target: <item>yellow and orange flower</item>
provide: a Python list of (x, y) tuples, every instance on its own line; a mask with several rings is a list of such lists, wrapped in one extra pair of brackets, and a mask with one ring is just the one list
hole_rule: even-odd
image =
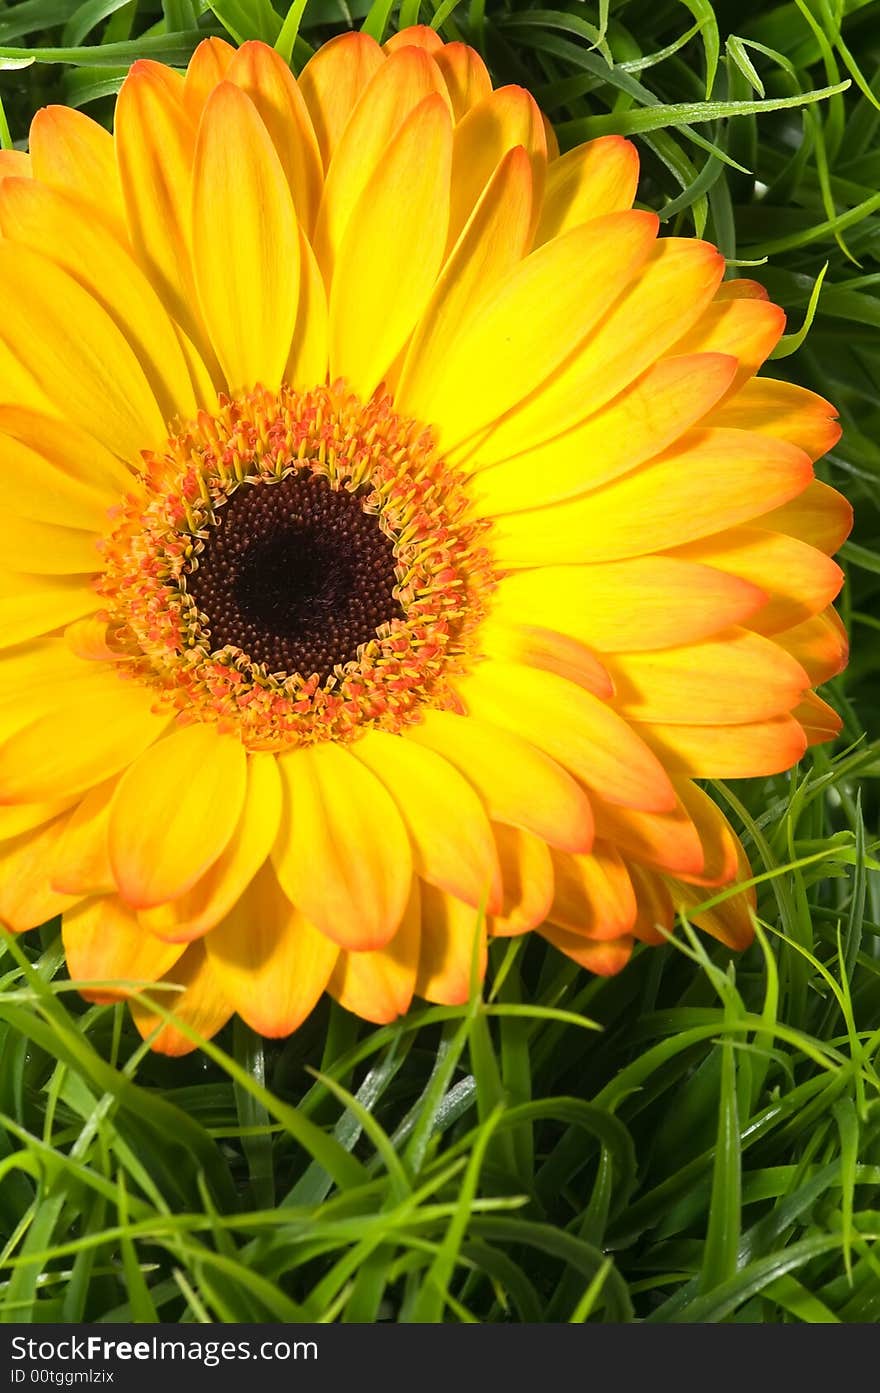
[[(592, 972), (618, 971), (637, 941), (659, 943), (675, 916), (750, 873), (735, 833), (695, 779), (773, 775), (839, 729), (837, 716), (812, 690), (844, 666), (847, 641), (832, 606), (842, 575), (830, 556), (850, 529), (850, 508), (811, 468), (839, 436), (831, 406), (801, 388), (754, 376), (782, 333), (783, 315), (752, 281), (723, 281), (724, 259), (704, 241), (659, 236), (656, 216), (632, 209), (639, 167), (632, 145), (601, 138), (561, 156), (532, 98), (518, 86), (494, 89), (477, 53), (418, 27), (384, 45), (352, 33), (322, 47), (296, 81), (271, 48), (206, 40), (183, 75), (147, 60), (134, 65), (118, 97), (114, 137), (73, 109), (44, 108), (31, 126), (30, 153), (0, 156), (0, 463), (4, 501), (0, 582), (0, 919), (21, 931), (59, 914), (73, 978), (178, 983), (173, 1007), (186, 1024), (211, 1035), (235, 1012), (268, 1036), (292, 1032), (326, 990), (369, 1021), (390, 1021), (417, 995), (444, 1004), (466, 999), (476, 936), (539, 933)], [(752, 935), (750, 894), (742, 890), (694, 921), (735, 948)], [(164, 1025), (155, 1048), (182, 1053), (190, 1039)], [(143, 1033), (161, 1023), (135, 1006)]]

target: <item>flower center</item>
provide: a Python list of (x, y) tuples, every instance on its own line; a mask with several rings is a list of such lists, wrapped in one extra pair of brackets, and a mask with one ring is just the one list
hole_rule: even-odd
[(375, 637), (380, 626), (404, 615), (394, 595), (396, 580), (393, 542), (382, 531), (377, 517), (362, 510), (363, 493), (332, 488), (327, 478), (302, 467), (279, 481), (256, 487), (241, 486), (217, 512), (217, 521), (186, 587), (207, 620), (205, 632), (214, 648), (237, 647), (273, 674), (316, 674), (323, 683), (335, 666), (356, 660), (359, 648)]
[(394, 412), (388, 397), (362, 402), (339, 384), (306, 392), (257, 390), (239, 399), (221, 398), (215, 413), (202, 412), (156, 453), (145, 452), (143, 472), (117, 511), (103, 546), (105, 567), (97, 586), (105, 601), (105, 646), (127, 673), (157, 688), (159, 702), (189, 719), (211, 721), (238, 735), (250, 749), (274, 749), (326, 740), (352, 740), (370, 726), (393, 731), (417, 719), (422, 706), (456, 707), (452, 680), (476, 657), (476, 634), (495, 581), (484, 540), (487, 523), (475, 518), (465, 480), (438, 455), (429, 429)]

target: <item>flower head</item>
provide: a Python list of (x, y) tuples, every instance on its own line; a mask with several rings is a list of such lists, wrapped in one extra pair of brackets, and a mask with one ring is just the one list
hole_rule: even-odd
[[(271, 48), (205, 40), (183, 75), (150, 61), (135, 63), (119, 95), (113, 137), (78, 111), (48, 107), (34, 118), (29, 156), (4, 153), (0, 168), (0, 468), (4, 492), (0, 701), (0, 919), (20, 931), (61, 913), (69, 970), (97, 1000), (121, 992), (107, 981), (174, 982), (182, 1022), (210, 1035), (235, 1012), (269, 1036), (293, 1031), (326, 990), (369, 1021), (393, 1020), (413, 998), (460, 1003), (487, 937), (536, 931), (595, 973), (618, 971), (637, 941), (660, 943), (679, 909), (734, 948), (751, 938), (750, 892), (698, 909), (712, 891), (748, 878), (748, 862), (728, 822), (695, 779), (776, 774), (839, 729), (838, 717), (812, 690), (844, 666), (847, 642), (832, 606), (842, 575), (830, 556), (849, 530), (848, 504), (813, 477), (812, 464), (839, 437), (832, 407), (806, 390), (755, 375), (782, 333), (783, 316), (753, 281), (723, 281), (724, 259), (705, 241), (658, 236), (658, 218), (632, 208), (639, 168), (632, 145), (601, 138), (562, 155), (532, 98), (518, 86), (495, 90), (477, 53), (416, 27), (384, 45), (354, 33), (327, 43), (296, 80)], [(154, 1044), (175, 1054), (191, 1041), (166, 1024)], [(137, 1004), (134, 1017), (145, 1034), (161, 1024)]]

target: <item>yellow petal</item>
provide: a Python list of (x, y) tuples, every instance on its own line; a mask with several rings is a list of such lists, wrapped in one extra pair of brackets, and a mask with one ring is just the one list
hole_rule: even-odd
[(778, 306), (756, 299), (738, 298), (718, 301), (708, 306), (694, 325), (674, 345), (674, 353), (717, 352), (735, 355), (740, 364), (733, 390), (743, 385), (758, 369), (778, 342), (785, 328), (785, 314)]
[(656, 234), (657, 222), (653, 214), (634, 212), (611, 215), (574, 229), (531, 254), (520, 263), (449, 345), (442, 372), (417, 395), (411, 390), (406, 402), (419, 417), (436, 423), (444, 449), (456, 445), (527, 397), (571, 355), (646, 259)]
[(278, 761), (286, 796), (279, 837), (273, 852), (277, 875), (286, 894), (317, 929), (343, 947), (360, 950), (381, 948), (392, 939), (401, 922), (409, 896), (413, 861), (406, 827), (389, 793), (370, 771), (341, 746), (325, 742), (285, 754)]
[(467, 111), (456, 127), (452, 171), (452, 197), (449, 228), (449, 245), (455, 242), (499, 165), (510, 150), (521, 146), (529, 156), (536, 192), (534, 210), (535, 216), (540, 205), (547, 159), (546, 138), (540, 112), (532, 96), (522, 87), (506, 86), (489, 93)]
[[(233, 1007), (224, 993), (212, 965), (208, 960), (201, 942), (196, 942), (189, 947), (162, 981), (182, 986), (184, 991), (177, 993), (155, 990), (154, 997), (168, 1010), (173, 1011), (180, 1021), (205, 1039), (210, 1039), (228, 1020), (233, 1013)], [(131, 1001), (130, 1006), (133, 1022), (145, 1040), (158, 1029), (159, 1033), (151, 1043), (152, 1049), (159, 1053), (177, 1057), (190, 1053), (196, 1046), (189, 1036), (137, 1001)]]
[(22, 515), (68, 527), (104, 532), (107, 524), (107, 512), (132, 486), (131, 470), (100, 443), (94, 435), (65, 421), (17, 406), (0, 404), (0, 467), (3, 473), (4, 496)]
[(95, 533), (38, 522), (23, 517), (11, 510), (0, 510), (0, 553), (8, 566), (42, 575), (69, 575), (95, 573), (100, 560), (96, 547), (97, 538)]
[(812, 480), (804, 491), (786, 503), (761, 516), (757, 521), (762, 528), (779, 531), (795, 537), (829, 555), (836, 552), (849, 535), (853, 524), (853, 509), (847, 499), (834, 489), (818, 480)]
[(460, 1005), (469, 999), (473, 966), (476, 957), (478, 980), (482, 980), (486, 966), (486, 924), (483, 916), (473, 907), (429, 885), (423, 885), (421, 897), (422, 928), (419, 967), (415, 989), (418, 995), (431, 1002), (449, 1005)]
[(705, 539), (685, 547), (677, 554), (741, 578), (762, 589), (769, 601), (749, 617), (748, 626), (759, 633), (770, 634), (795, 625), (827, 607), (839, 592), (844, 579), (842, 570), (822, 552), (791, 537), (752, 526), (731, 529), (714, 538)]
[(116, 780), (111, 780), (90, 791), (67, 819), (51, 859), (50, 876), (52, 887), (62, 893), (80, 895), (108, 894), (116, 889), (109, 853), (108, 836), (111, 804), (116, 785)]
[(298, 221), (308, 235), (313, 228), (323, 184), (323, 172), (320, 152), (306, 104), (289, 67), (275, 50), (263, 43), (252, 41), (243, 44), (230, 63), (225, 77), (248, 95), (268, 132), (287, 179)]
[(125, 240), (125, 225), (121, 192), (112, 138), (104, 128), (80, 111), (66, 106), (54, 105), (39, 109), (30, 127), (29, 144), (33, 177), (40, 183), (73, 195), (89, 205), (91, 214), (107, 221), (120, 240)]
[(521, 829), (496, 823), (495, 832), (503, 875), (504, 895), (501, 913), (488, 919), (488, 930), (492, 936), (516, 936), (535, 928), (547, 918), (553, 900), (554, 880), (551, 854), (546, 842)]
[(390, 142), (377, 169), (351, 213), (339, 248), (330, 296), (329, 333), (331, 381), (343, 376), (362, 399), (368, 399), (406, 342), (426, 304), (438, 272), (445, 246), (452, 133), (448, 109), (438, 94), (419, 104)]
[(548, 171), (544, 200), (535, 241), (539, 245), (577, 225), (596, 217), (630, 208), (635, 197), (639, 172), (638, 154), (633, 144), (619, 136), (607, 136), (581, 144), (550, 164)]
[(472, 488), (479, 511), (496, 516), (537, 507), (583, 494), (626, 473), (668, 448), (712, 407), (730, 385), (736, 366), (734, 359), (720, 355), (699, 355), (690, 357), (661, 359), (606, 407), (573, 428), (507, 460), (493, 463), (497, 443), (491, 435), (486, 445), (477, 450), (467, 466), (477, 472)]
[(41, 252), (75, 279), (103, 307), (132, 348), (157, 399), (164, 419), (169, 420), (179, 413), (186, 417), (194, 416), (198, 406), (178, 338), (159, 297), (117, 237), (74, 198), (32, 180), (7, 181), (0, 202), (0, 227), (5, 237)]
[(326, 382), (328, 374), (328, 318), (326, 290), (313, 250), (301, 228), (299, 232), (300, 254), (300, 280), (298, 305), (290, 355), (284, 377), (296, 390), (307, 390)]
[[(183, 952), (183, 946), (159, 943), (140, 927), (133, 912), (115, 896), (108, 895), (88, 901), (63, 915), (62, 934), (69, 974), (74, 981), (123, 981), (152, 983), (163, 977), (175, 964)], [(85, 989), (82, 994), (95, 1001), (112, 1001), (126, 998), (131, 990), (121, 986)], [(163, 995), (163, 1000), (173, 1006), (175, 998)]]
[(482, 304), (526, 253), (532, 214), (532, 175), (529, 160), (521, 146), (509, 151), (499, 164), (445, 266), (409, 345), (394, 399), (400, 410), (410, 410), (410, 403), (429, 390), (458, 334)]
[[(383, 61), (361, 94), (340, 138), (329, 166), (315, 232), (314, 246), (326, 280), (330, 285), (337, 257), (350, 217), (379, 167), (389, 142), (420, 102), (444, 87), (439, 71), (425, 51), (407, 46)], [(312, 111), (316, 132), (319, 123)]]
[(99, 608), (102, 602), (89, 583), (78, 577), (49, 577), (0, 571), (0, 648), (10, 647), (50, 632)]
[(166, 80), (167, 69), (146, 59), (134, 63), (118, 95), (115, 117), (115, 146), (125, 205), (125, 215), (133, 250), (167, 307), (201, 352), (205, 335), (198, 318), (190, 244), (190, 209), (195, 123)]
[(658, 754), (671, 774), (692, 778), (745, 778), (784, 772), (799, 760), (807, 745), (801, 726), (789, 715), (781, 715), (766, 721), (734, 725), (641, 724), (639, 734)]
[[(741, 950), (749, 946), (754, 936), (754, 911), (756, 900), (754, 887), (730, 896), (712, 909), (699, 911), (699, 905), (708, 898), (714, 898), (714, 892), (664, 877), (666, 886), (676, 911), (683, 910), (691, 922), (734, 950)], [(751, 877), (751, 868), (741, 847), (738, 846), (738, 879), (743, 880)]]
[(224, 851), (190, 891), (170, 902), (139, 911), (140, 922), (158, 936), (172, 942), (190, 941), (211, 929), (231, 911), (268, 856), (277, 834), (281, 811), (281, 784), (274, 755), (256, 754), (249, 757), (245, 798), (236, 828)]
[(456, 684), (469, 710), (477, 717), (513, 730), (566, 767), (609, 802), (660, 812), (675, 805), (675, 795), (664, 769), (625, 720), (597, 697), (557, 675), (494, 659), (479, 666)]
[(617, 850), (611, 844), (597, 841), (590, 856), (574, 856), (554, 851), (552, 856), (555, 887), (553, 902), (548, 916), (553, 923), (572, 932), (597, 941), (612, 940), (629, 933), (635, 921), (637, 911), (635, 895), (626, 866)]
[(24, 931), (37, 927), (68, 909), (79, 897), (59, 893), (51, 887), (48, 872), (48, 864), (63, 830), (65, 820), (63, 816), (35, 830), (28, 830), (0, 844), (0, 921), (14, 932)]
[(814, 692), (809, 692), (791, 713), (801, 726), (805, 734), (809, 746), (833, 740), (840, 734), (843, 724), (841, 717), (832, 707)]
[(615, 687), (615, 705), (632, 721), (695, 724), (732, 724), (765, 720), (790, 710), (810, 685), (808, 674), (777, 643), (744, 629), (731, 629), (722, 637), (680, 647), (663, 649), (646, 653), (618, 654), (605, 659)]
[(797, 496), (813, 478), (810, 460), (797, 448), (754, 433), (720, 429), (691, 431), (662, 456), (598, 491), (565, 503), (500, 519), (491, 539), (496, 565), (508, 567), (625, 559), (680, 545), (757, 517), (763, 511)]
[(829, 608), (791, 628), (773, 635), (775, 640), (809, 675), (810, 684), (818, 686), (838, 675), (846, 666), (849, 654), (848, 636), (845, 627), (833, 608)]
[(351, 746), (351, 752), (372, 771), (390, 793), (402, 817), (412, 844), (414, 869), (425, 880), (476, 906), (488, 904), (490, 909), (500, 908), (501, 896), (500, 870), (489, 820), (474, 789), (455, 768), (435, 752), (410, 740), (380, 731), (371, 731)]
[(326, 170), (361, 95), (378, 69), (385, 65), (385, 57), (376, 41), (366, 34), (355, 31), (339, 35), (320, 47), (306, 65), (299, 77), (299, 87), (309, 113)]
[(3, 148), (0, 152), (0, 186), (7, 178), (32, 178), (32, 162), (29, 154), (15, 149)]
[(720, 886), (732, 881), (747, 861), (740, 842), (722, 811), (706, 792), (688, 780), (679, 786), (680, 796), (698, 831), (703, 850), (704, 863), (702, 869), (695, 873), (677, 873), (680, 878), (703, 886)]
[(46, 258), (25, 247), (4, 242), (0, 246), (0, 299), (4, 305), (0, 335), (15, 352), (37, 389), (37, 398), (22, 400), (19, 404), (41, 410), (44, 397), (50, 396), (58, 415), (70, 417), (75, 425), (91, 433), (120, 458), (138, 462), (141, 450), (159, 446), (168, 435), (165, 422), (143, 371), (125, 337), (93, 297), (71, 277)]
[(599, 799), (594, 800), (597, 833), (606, 842), (616, 845), (625, 855), (676, 874), (696, 875), (704, 871), (705, 855), (699, 833), (684, 803), (679, 798), (674, 809), (661, 814), (616, 807)]
[(126, 766), (161, 735), (170, 718), (152, 713), (156, 693), (131, 681), (123, 682), (113, 672), (81, 678), (72, 690), (59, 689), (52, 709), (39, 714), (0, 746), (0, 801), (35, 801), (83, 792)]
[(428, 25), (415, 24), (406, 27), (390, 37), (383, 46), (385, 52), (390, 53), (410, 45), (421, 48), (430, 53), (435, 54), (443, 49), (443, 41), (439, 34)]
[(61, 813), (69, 809), (71, 800), (56, 800), (38, 803), (19, 803), (0, 806), (0, 841), (6, 841), (24, 832), (30, 832), (53, 820)]
[(208, 99), (200, 125), (193, 172), (193, 253), (199, 300), (211, 340), (231, 391), (248, 389), (259, 383), (271, 389), (280, 383), (289, 354), (296, 317), (299, 276), (299, 240), (289, 188), (275, 148), (251, 101), (238, 88), (224, 81)]
[(197, 122), (201, 115), (203, 107), (216, 86), (223, 81), (236, 54), (236, 49), (221, 38), (213, 36), (204, 40), (197, 46), (187, 67), (183, 92), (183, 101), (193, 121)]
[(794, 384), (769, 378), (752, 378), (715, 410), (707, 424), (759, 431), (786, 440), (802, 449), (813, 461), (817, 460), (835, 445), (842, 434), (835, 408), (820, 396)]
[(421, 901), (418, 881), (414, 879), (410, 899), (398, 932), (384, 949), (370, 952), (340, 952), (327, 989), (343, 1007), (364, 1019), (377, 1024), (389, 1023), (408, 1011), (414, 993), (420, 953), (421, 931)]
[(484, 62), (471, 46), (459, 42), (452, 42), (432, 51), (432, 56), (443, 76), (452, 106), (453, 115), (456, 122), (460, 122), (470, 109), (488, 97), (492, 90), (491, 79)]
[(613, 976), (624, 968), (632, 955), (633, 937), (626, 936), (605, 942), (594, 942), (552, 924), (546, 924), (540, 930), (543, 937), (563, 953), (588, 971), (601, 976)]
[(286, 1036), (295, 1030), (311, 1012), (326, 987), (338, 955), (338, 946), (318, 931), (286, 898), (269, 863), (261, 869), (231, 913), (203, 939), (207, 957), (224, 993), (240, 1016), (256, 1031), (270, 1037)]
[(492, 820), (520, 827), (554, 845), (570, 851), (588, 851), (592, 843), (593, 821), (590, 804), (582, 789), (567, 772), (534, 745), (502, 727), (440, 710), (424, 709), (421, 721), (408, 729), (406, 738), (434, 749), (459, 770), (480, 795)]
[(667, 886), (660, 875), (654, 874), (635, 864), (628, 864), (628, 870), (637, 897), (638, 912), (632, 931), (635, 938), (649, 945), (658, 946), (667, 941), (667, 936), (673, 932), (675, 913)]
[[(488, 442), (480, 447), (480, 459), (503, 460), (572, 428), (614, 399), (675, 344), (684, 324), (693, 322), (710, 302), (725, 265), (715, 247), (695, 239), (661, 238), (648, 249), (650, 254), (623, 273), (617, 271), (612, 282), (614, 302), (595, 329), (555, 375), (505, 420), (497, 424)], [(623, 213), (596, 220), (580, 232), (585, 238), (593, 230), (639, 216)], [(735, 357), (736, 349), (711, 346), (704, 348), (674, 347), (674, 355), (714, 351)]]
[(493, 614), (508, 622), (549, 624), (602, 653), (633, 652), (695, 642), (753, 615), (764, 603), (764, 594), (753, 585), (705, 566), (665, 556), (651, 556), (595, 565), (549, 566), (513, 573), (502, 580), (493, 596)]
[(222, 854), (233, 835), (243, 804), (246, 785), (246, 755), (238, 739), (219, 734), (213, 726), (198, 723), (173, 732), (141, 754), (122, 776), (115, 794), (110, 817), (109, 846), (114, 875), (122, 897), (136, 908), (148, 908), (186, 893)]
[(483, 622), (480, 631), (482, 650), (485, 656), (497, 658), (554, 673), (579, 685), (599, 698), (610, 699), (615, 689), (608, 672), (595, 656), (580, 640), (552, 630), (493, 617)]

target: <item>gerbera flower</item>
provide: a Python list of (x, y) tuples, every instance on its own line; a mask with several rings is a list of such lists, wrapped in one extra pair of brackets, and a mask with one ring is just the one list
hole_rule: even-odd
[[(694, 779), (773, 775), (838, 730), (838, 717), (811, 689), (842, 669), (846, 638), (831, 607), (842, 575), (830, 557), (851, 525), (846, 501), (813, 477), (812, 464), (839, 437), (832, 407), (809, 391), (754, 375), (782, 333), (783, 315), (752, 281), (723, 281), (724, 259), (706, 242), (659, 236), (656, 216), (633, 209), (637, 154), (622, 138), (599, 139), (561, 156), (532, 98), (518, 86), (495, 90), (477, 53), (418, 27), (384, 45), (353, 33), (322, 47), (297, 81), (271, 48), (206, 40), (183, 75), (147, 60), (134, 65), (119, 95), (113, 138), (80, 112), (52, 106), (35, 116), (28, 155), (4, 153), (0, 167), (0, 462), (4, 500), (0, 693), (0, 917), (18, 931), (59, 915), (73, 978), (177, 983), (180, 1019), (210, 1035), (235, 1012), (266, 1035), (292, 1032), (326, 990), (363, 1018), (382, 1023), (405, 1011), (414, 993), (441, 1004), (466, 1000), (475, 937), (537, 931), (585, 968), (609, 974), (712, 892), (749, 875), (744, 854), (726, 819)], [(752, 934), (749, 894), (740, 891), (694, 921), (735, 948)], [(182, 1053), (190, 1040), (166, 1025), (155, 1047)], [(136, 1006), (143, 1033), (159, 1023)]]

